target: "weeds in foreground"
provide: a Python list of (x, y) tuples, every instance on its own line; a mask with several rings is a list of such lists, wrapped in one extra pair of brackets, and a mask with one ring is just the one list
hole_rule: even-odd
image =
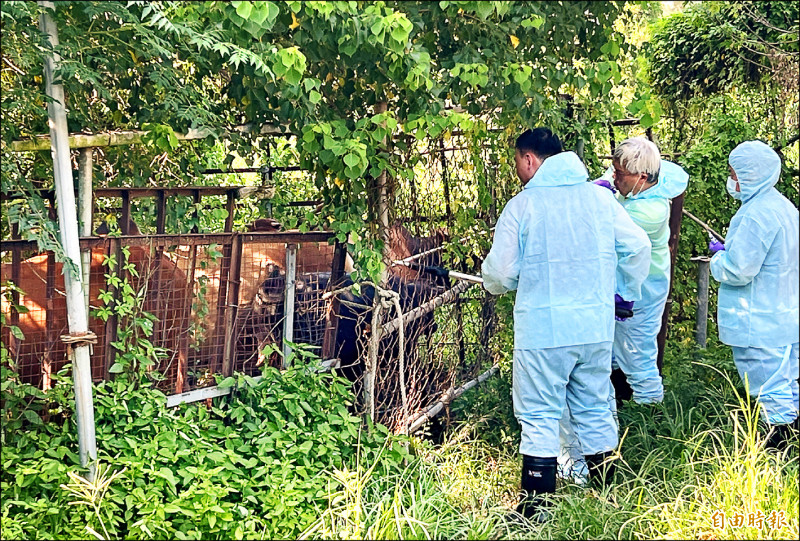
[[(486, 411), (504, 411), (502, 401), (510, 398), (497, 380), (491, 385), (497, 404), (481, 394), (479, 410), (462, 404), (459, 411), (470, 412), (448, 432), (441, 446), (416, 440), (416, 460), (394, 479), (376, 479), (364, 465), (348, 479), (358, 479), (359, 491), (339, 473), (329, 495), (330, 506), (312, 529), (306, 530), (306, 538), (427, 538), (649, 539), (653, 538), (798, 539), (798, 444), (781, 454), (765, 450), (763, 430), (759, 428), (759, 408), (728, 375), (718, 357), (707, 363), (697, 354), (701, 362), (686, 360), (685, 372), (697, 376), (690, 384), (668, 385), (667, 400), (655, 408), (628, 403), (619, 411), (624, 436), (614, 486), (602, 492), (565, 483), (558, 488), (552, 520), (543, 525), (521, 524), (510, 519), (519, 482), (519, 461), (513, 427), (497, 425), (496, 420), (487, 422)], [(359, 516), (359, 527), (352, 525), (354, 516)], [(725, 355), (713, 349), (708, 355)]]

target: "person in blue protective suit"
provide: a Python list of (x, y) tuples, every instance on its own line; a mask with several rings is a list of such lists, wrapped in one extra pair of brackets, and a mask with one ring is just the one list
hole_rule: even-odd
[(767, 442), (767, 447), (784, 448), (792, 433), (797, 431), (798, 405), (798, 346), (800, 332), (798, 300), (800, 219), (797, 208), (774, 187), (780, 178), (781, 162), (778, 154), (762, 141), (748, 141), (737, 146), (730, 154), (727, 188), (730, 195), (743, 203), (731, 221), (724, 244), (713, 240), (709, 247), (714, 254), (709, 266), (713, 277), (720, 282), (718, 297), (718, 324), (720, 341), (731, 346), (736, 367), (750, 395), (756, 397), (771, 428)]
[[(662, 403), (664, 394), (662, 379), (657, 365), (658, 351), (657, 339), (670, 286), (671, 263), (668, 245), (670, 207), (671, 199), (686, 191), (689, 175), (678, 165), (661, 159), (658, 147), (645, 137), (634, 137), (621, 142), (612, 153), (612, 165), (596, 183), (612, 191), (635, 223), (645, 231), (651, 243), (651, 262), (647, 278), (642, 286), (642, 298), (634, 303), (616, 293), (615, 300), (617, 310), (612, 359), (612, 393), (610, 397), (612, 409), (616, 412), (617, 399), (632, 397), (637, 404)], [(580, 482), (585, 469), (582, 464), (580, 446), (569, 422), (569, 415), (566, 411), (561, 426), (562, 453), (559, 458), (564, 476), (574, 478)]]
[(521, 425), (522, 489), (524, 494), (517, 511), (529, 518), (542, 518), (543, 495), (554, 492), (559, 448), (559, 420), (568, 404), (594, 480), (610, 479), (612, 471), (611, 455), (618, 443), (618, 433), (609, 404), (611, 351), (614, 329), (614, 292), (620, 293), (626, 299), (639, 300), (650, 263), (650, 242), (642, 229), (637, 227), (608, 190), (587, 182), (588, 172), (576, 153), (563, 151), (559, 139), (546, 127), (524, 132), (516, 141), (515, 156), (516, 171), (524, 189), (507, 203), (497, 223), (492, 248), (483, 263), (482, 274), (485, 290), (494, 295), (517, 290), (514, 312), (513, 401), (515, 415)]
[[(658, 350), (657, 341), (670, 285), (671, 263), (668, 245), (670, 231), (669, 222), (671, 199), (686, 191), (689, 175), (678, 165), (661, 159), (657, 146), (645, 137), (634, 137), (624, 141), (614, 149), (611, 172), (618, 199), (636, 224), (644, 229), (652, 244), (650, 269), (642, 289), (642, 299), (632, 306), (632, 317), (619, 318), (615, 328), (612, 369), (612, 381), (621, 383), (627, 380), (634, 401), (641, 404), (660, 403), (664, 395), (662, 380), (657, 365)], [(625, 302), (618, 297), (618, 303)]]

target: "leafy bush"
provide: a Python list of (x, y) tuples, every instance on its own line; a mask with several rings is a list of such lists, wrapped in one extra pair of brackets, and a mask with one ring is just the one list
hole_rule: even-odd
[(270, 367), (259, 380), (240, 375), (225, 384), (235, 384), (232, 394), (210, 409), (191, 403), (168, 410), (164, 395), (146, 382), (136, 389), (124, 378), (96, 385), (95, 398), (98, 458), (108, 474), (103, 481), (116, 474), (96, 512), (91, 504), (71, 506), (81, 486), (73, 481), (73, 491), (68, 490), (69, 473), (79, 471), (73, 422), (43, 423), (21, 407), (31, 398), (58, 398), (61, 408), (71, 411), (66, 382), (60, 379), (55, 390), (45, 393), (14, 383), (11, 375), (4, 372), (3, 407), (3, 423), (2, 524), (5, 538), (86, 538), (86, 526), (114, 537), (137, 538), (208, 538), (295, 537), (309, 525), (326, 505), (329, 480), (326, 472), (356, 467), (357, 459), (370, 461), (381, 475), (394, 471), (411, 456), (381, 425), (362, 430), (360, 419), (349, 414), (347, 406), (351, 398), (347, 382), (333, 375), (312, 372), (298, 366), (282, 373)]

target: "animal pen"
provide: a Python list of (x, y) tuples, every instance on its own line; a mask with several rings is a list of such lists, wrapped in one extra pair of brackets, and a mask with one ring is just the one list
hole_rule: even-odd
[[(403, 266), (391, 266), (385, 288), (363, 283), (357, 296), (346, 271), (346, 245), (334, 241), (334, 234), (326, 231), (234, 231), (240, 186), (173, 188), (96, 188), (92, 194), (92, 226), (99, 225), (99, 215), (115, 214), (119, 229), (118, 235), (82, 235), (81, 251), (90, 255), (88, 303), (91, 309), (89, 328), (96, 336), (91, 355), (91, 371), (94, 382), (114, 377), (116, 359), (125, 352), (118, 331), (135, 318), (153, 315), (150, 341), (160, 353), (154, 368), (155, 385), (170, 396), (169, 404), (215, 396), (215, 379), (239, 372), (254, 376), (260, 374), (264, 365), (285, 368), (289, 349), (283, 339), (315, 352), (324, 361), (317, 369), (333, 368), (353, 382), (357, 410), (398, 431), (414, 429), (464, 389), (458, 388), (492, 367), (485, 346), (491, 334), (493, 299), (472, 283), (452, 283)], [(3, 313), (7, 316), (2, 338), (21, 381), (43, 388), (52, 386), (52, 377), (68, 363), (67, 318), (62, 269), (53, 252), (38, 253), (35, 242), (22, 240), (14, 228), (11, 240), (2, 242), (2, 282), (12, 281), (18, 288), (3, 296)], [(227, 214), (224, 231), (171, 234), (165, 230), (167, 208), (179, 198), (190, 198), (197, 214), (208, 197), (224, 197)], [(413, 264), (441, 263), (441, 237), (415, 235), (398, 222), (392, 227), (399, 232), (393, 253)], [(445, 221), (453, 203), (448, 200), (443, 209), (414, 204), (414, 215), (406, 223), (416, 231)], [(442, 182), (445, 149), (430, 152), (426, 171)], [(114, 309), (131, 290), (139, 295), (134, 314), (118, 315)], [(155, 209), (154, 223), (142, 223), (141, 205)], [(54, 193), (41, 192), (53, 213)], [(24, 330), (24, 339), (9, 331), (12, 326)], [(268, 171), (297, 171), (298, 167), (272, 168)], [(420, 246), (427, 248), (422, 254), (408, 251)], [(19, 198), (23, 194), (3, 194), (4, 199)], [(138, 228), (154, 230), (155, 234), (141, 234)]]
[[(113, 377), (115, 359), (120, 353), (118, 332), (121, 322), (109, 307), (120, 303), (127, 283), (140, 297), (137, 310), (154, 315), (150, 340), (159, 352), (157, 386), (169, 395), (168, 405), (218, 396), (228, 391), (215, 388), (216, 377), (241, 373), (258, 376), (265, 365), (285, 369), (290, 342), (315, 352), (323, 362), (314, 369), (333, 369), (353, 382), (357, 410), (399, 432), (414, 431), (465, 390), (484, 380), (498, 369), (487, 348), (495, 331), (495, 299), (475, 284), (423, 272), (420, 267), (442, 265), (443, 238), (435, 234), (436, 226), (450, 226), (457, 211), (474, 207), (475, 197), (465, 164), (496, 173), (491, 154), (454, 136), (448, 149), (439, 138), (420, 151), (416, 175), (394, 195), (398, 201), (389, 249), (394, 258), (412, 266), (390, 265), (387, 280), (381, 287), (366, 283), (356, 290), (346, 271), (346, 248), (328, 231), (233, 231), (242, 187), (126, 188), (97, 188), (92, 193), (92, 207), (117, 216), (120, 236), (82, 236), (81, 251), (91, 254), (89, 269), (90, 330), (97, 336), (91, 357), (92, 378), (96, 381)], [(62, 270), (53, 253), (38, 253), (34, 242), (19, 240), (19, 231), (12, 230), (12, 240), (2, 242), (2, 282), (9, 280), (21, 288), (2, 298), (7, 324), (1, 337), (22, 380), (42, 388), (50, 387), (52, 375), (66, 364), (69, 346), (62, 339), (67, 326)], [(224, 198), (227, 215), (223, 231), (175, 234), (166, 232), (166, 210), (175, 200), (190, 199), (195, 223), (208, 197)], [(674, 261), (679, 236), (682, 195), (672, 204), (670, 250)], [(155, 223), (138, 223), (155, 234), (142, 235), (132, 217), (145, 215), (137, 205), (145, 201), (155, 215)], [(250, 172), (304, 174), (298, 167), (273, 167), (239, 170)], [(475, 216), (492, 225), (497, 215), (493, 197), (491, 208), (478, 209)], [(659, 369), (663, 353), (669, 303), (659, 339)], [(24, 329), (24, 340), (9, 331), (9, 325)], [(53, 192), (43, 194), (53, 212)], [(288, 205), (315, 205), (317, 201), (300, 201)], [(117, 262), (113, 268), (103, 264), (107, 257)], [(462, 263), (457, 270), (476, 273)], [(425, 194), (435, 186), (437, 198)], [(609, 128), (612, 150), (615, 133)], [(92, 212), (92, 226), (100, 221)]]

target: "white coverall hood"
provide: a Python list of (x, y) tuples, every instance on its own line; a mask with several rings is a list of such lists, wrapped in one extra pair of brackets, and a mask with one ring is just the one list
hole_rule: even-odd
[(780, 177), (781, 167), (781, 160), (777, 153), (766, 144), (760, 141), (747, 141), (739, 145), (730, 153), (729, 162), (737, 176), (743, 201), (747, 201), (757, 195), (765, 192), (777, 184)]

